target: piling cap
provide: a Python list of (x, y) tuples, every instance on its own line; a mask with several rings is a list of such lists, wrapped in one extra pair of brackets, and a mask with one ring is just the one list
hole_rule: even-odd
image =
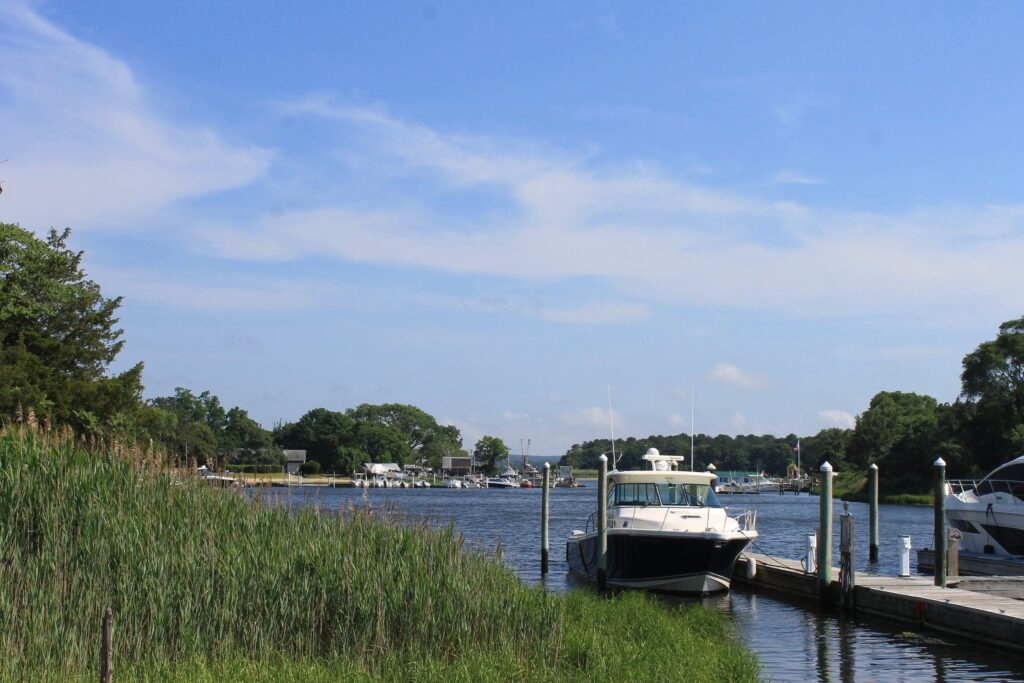
[(937, 467), (945, 467), (946, 465), (945, 461), (940, 457), (938, 458), (937, 458), (933, 464)]
[(828, 461), (826, 461), (820, 466), (820, 471), (825, 472), (832, 472), (833, 469), (831, 465)]
[(550, 468), (550, 464), (547, 462), (545, 462), (543, 466), (545, 470), (551, 469)]
[(602, 453), (599, 457), (598, 460), (600, 461), (607, 462), (608, 459), (606, 455)]
[(878, 468), (877, 464), (873, 463), (869, 466), (869, 469), (873, 470), (877, 470)]

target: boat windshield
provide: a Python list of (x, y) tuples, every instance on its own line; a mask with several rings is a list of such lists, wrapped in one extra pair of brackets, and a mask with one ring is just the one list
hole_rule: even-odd
[(625, 483), (616, 485), (609, 493), (609, 506), (658, 506), (663, 505), (705, 507), (722, 507), (712, 488), (708, 484), (640, 483)]

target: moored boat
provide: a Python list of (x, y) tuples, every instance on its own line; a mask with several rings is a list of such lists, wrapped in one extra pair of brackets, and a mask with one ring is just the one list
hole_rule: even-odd
[[(755, 513), (749, 511), (733, 518), (720, 504), (712, 488), (713, 474), (708, 472), (687, 472), (670, 469), (684, 460), (684, 456), (660, 455), (656, 449), (650, 449), (643, 459), (651, 463), (651, 470), (608, 472), (608, 517), (606, 570), (607, 584), (611, 586), (641, 588), (680, 593), (702, 594), (728, 590), (735, 561), (748, 543), (757, 537)], [(596, 580), (598, 533), (595, 514), (591, 515), (585, 530), (574, 530), (567, 541), (566, 558), (571, 572), (589, 580)]]
[(961, 533), (960, 549), (964, 552), (1010, 557), (1024, 556), (1024, 455), (996, 468), (981, 480), (949, 480), (946, 485), (947, 494), (944, 503), (947, 523)]

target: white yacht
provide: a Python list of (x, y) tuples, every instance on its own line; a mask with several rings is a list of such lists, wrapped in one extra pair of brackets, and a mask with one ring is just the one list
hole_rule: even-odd
[(1003, 556), (1024, 556), (1024, 455), (999, 466), (981, 480), (951, 480), (946, 483), (947, 495), (944, 502), (946, 518), (949, 526), (961, 531), (960, 549), (965, 552), (981, 553)]
[[(643, 458), (652, 464), (650, 470), (608, 472), (608, 513), (606, 575), (608, 585), (651, 589), (671, 592), (704, 594), (728, 589), (736, 559), (750, 541), (757, 538), (755, 512), (749, 512), (733, 517), (720, 504), (711, 484), (716, 476), (709, 472), (691, 472), (671, 469), (684, 460), (684, 456), (662, 455), (652, 447)], [(566, 554), (570, 571), (589, 580), (597, 578), (597, 538), (596, 513), (591, 515), (586, 531), (574, 530), (567, 541)]]

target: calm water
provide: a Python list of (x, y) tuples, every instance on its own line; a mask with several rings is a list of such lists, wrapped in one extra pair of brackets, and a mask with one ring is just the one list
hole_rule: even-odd
[[(725, 595), (703, 599), (704, 605), (729, 614), (742, 640), (757, 654), (766, 676), (775, 681), (1024, 681), (1024, 660), (930, 633), (914, 634), (899, 624), (877, 619), (846, 618), (817, 612), (811, 605), (766, 594), (735, 590)], [(550, 590), (567, 590), (576, 584), (567, 574), (563, 542), (573, 528), (581, 528), (596, 505), (594, 481), (586, 489), (553, 489), (550, 502), (551, 567), (548, 577), (539, 576), (540, 489), (483, 490), (479, 489), (273, 489), (263, 497), (296, 506), (317, 505), (332, 511), (350, 505), (395, 506), (408, 513), (454, 522), (472, 543), (489, 551), (501, 543), (504, 560), (527, 582), (541, 582)], [(757, 509), (759, 534), (755, 551), (786, 558), (798, 558), (804, 553), (805, 536), (817, 527), (818, 497), (764, 494), (723, 496), (723, 504), (735, 510)], [(849, 509), (857, 521), (857, 569), (895, 576), (898, 565), (897, 536), (910, 534), (914, 548), (931, 546), (932, 509), (906, 506), (880, 506), (880, 561), (873, 567), (867, 560), (867, 504), (851, 503)], [(842, 512), (842, 503), (836, 503), (835, 516)], [(912, 553), (912, 569), (916, 571), (916, 553)], [(834, 558), (838, 565), (838, 547), (833, 548)]]

